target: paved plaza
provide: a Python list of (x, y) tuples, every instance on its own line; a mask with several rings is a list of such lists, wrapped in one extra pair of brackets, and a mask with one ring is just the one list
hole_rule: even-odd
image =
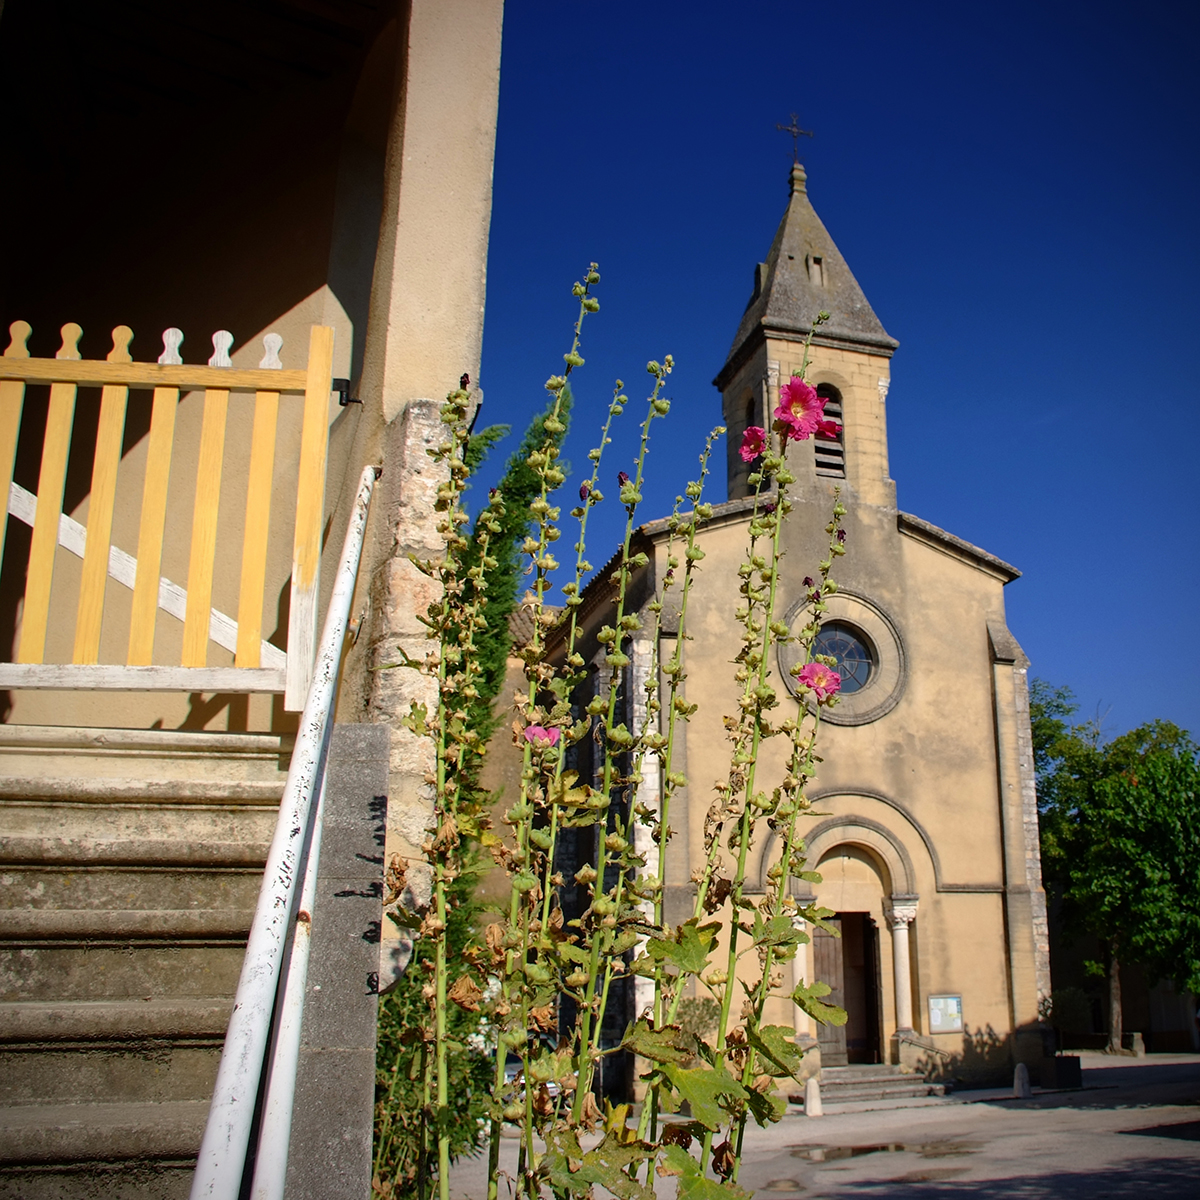
[[(814, 1200), (836, 1197), (888, 1200), (933, 1200), (1084, 1197), (1099, 1200), (1200, 1200), (1200, 1055), (1154, 1055), (1139, 1059), (1116, 1059), (1100, 1054), (1083, 1054), (1084, 1089), (1070, 1092), (1035, 1092), (1030, 1100), (1013, 1100), (1000, 1091), (962, 1091), (946, 1102), (807, 1118), (794, 1115), (763, 1131), (753, 1126), (747, 1134), (741, 1184), (761, 1200)], [(454, 1200), (482, 1200), (486, 1195), (482, 1160), (463, 1161), (452, 1176)], [(515, 1166), (516, 1139), (505, 1139), (505, 1165)], [(659, 1180), (659, 1196), (674, 1196), (673, 1181)]]

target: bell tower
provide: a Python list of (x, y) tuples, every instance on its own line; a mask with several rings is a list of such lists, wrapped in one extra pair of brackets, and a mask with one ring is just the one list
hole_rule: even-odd
[(818, 312), (827, 311), (831, 318), (817, 329), (811, 348), (808, 379), (827, 400), (825, 412), (844, 426), (838, 441), (803, 441), (788, 454), (801, 485), (836, 480), (862, 503), (895, 508), (895, 487), (889, 476), (885, 404), (890, 376), (890, 359), (899, 343), (887, 334), (808, 198), (806, 168), (796, 161), (790, 172), (790, 199), (766, 259), (755, 267), (754, 287), (725, 363), (713, 383), (721, 392), (727, 443), (728, 498), (735, 499), (751, 493), (746, 480), (751, 469), (738, 454), (744, 429), (754, 424), (769, 428), (781, 384), (801, 368), (806, 337)]

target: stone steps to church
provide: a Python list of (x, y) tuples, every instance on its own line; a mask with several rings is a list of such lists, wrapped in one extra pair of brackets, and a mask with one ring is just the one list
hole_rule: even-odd
[(61, 1200), (77, 1194), (127, 1200), (187, 1194), (284, 782), (289, 744), (277, 736), (106, 730), (62, 730), (0, 726), (0, 1200)]
[[(941, 1106), (963, 1102), (960, 1097), (948, 1094), (899, 1098), (874, 1099), (844, 1102), (823, 1102), (823, 1113), (828, 1116), (866, 1112), (886, 1111)], [(803, 1115), (803, 1103), (792, 1103), (788, 1110), (794, 1115)]]
[[(885, 1064), (854, 1064), (847, 1066), (822, 1068), (820, 1086), (823, 1109), (828, 1112), (861, 1111), (879, 1106), (898, 1107), (923, 1103), (944, 1096), (946, 1088), (942, 1085), (928, 1082), (920, 1076), (902, 1072), (898, 1066)], [(803, 1107), (803, 1093), (788, 1096), (791, 1103)]]
[(821, 1089), (822, 1098), (824, 1103), (850, 1102), (874, 1099), (898, 1099), (945, 1094), (945, 1085), (929, 1083), (918, 1079), (905, 1083), (847, 1085), (828, 1087), (822, 1082)]

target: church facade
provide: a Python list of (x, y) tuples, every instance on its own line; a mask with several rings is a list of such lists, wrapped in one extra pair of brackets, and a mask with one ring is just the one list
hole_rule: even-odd
[[(728, 433), (727, 497), (699, 536), (705, 557), (692, 592), (682, 654), (688, 700), (701, 706), (685, 728), (684, 760), (673, 764), (688, 777), (686, 806), (672, 805), (674, 836), (665, 853), (669, 920), (690, 916), (692, 871), (704, 860), (703, 823), (716, 784), (729, 771), (723, 717), (736, 694), (730, 636), (752, 502), (739, 447), (746, 426), (769, 426), (781, 383), (799, 371), (812, 319), (822, 309), (832, 314), (813, 339), (808, 377), (844, 428), (838, 440), (793, 443), (789, 456), (796, 507), (786, 526), (778, 615), (791, 624), (805, 607), (805, 576), (816, 572), (837, 487), (845, 503), (846, 555), (836, 561), (837, 594), (831, 597), (818, 649), (838, 656), (844, 680), (839, 702), (824, 715), (818, 748), (823, 760), (809, 793), (814, 813), (804, 830), (809, 864), (822, 881), (792, 885), (835, 913), (841, 938), (818, 933), (795, 960), (796, 981), (827, 981), (850, 1016), (844, 1028), (819, 1027), (800, 1011), (766, 1013), (768, 1021), (794, 1023), (798, 1041), (819, 1047), (822, 1064), (894, 1063), (945, 1078), (999, 1077), (1020, 1060), (1036, 1066), (1043, 1054), (1038, 1008), (1050, 985), (1045, 899), (1041, 883), (1025, 657), (1006, 625), (1004, 589), (1020, 572), (976, 546), (897, 508), (895, 484), (889, 475), (886, 410), (890, 362), (898, 343), (888, 336), (809, 201), (805, 169), (797, 163), (791, 174), (789, 203), (717, 380)], [(640, 530), (650, 562), (641, 583), (647, 602), (666, 569), (666, 521)], [(637, 673), (651, 668), (653, 646), (634, 640), (629, 695), (639, 695)], [(755, 846), (757, 886), (761, 889), (778, 846)], [(772, 663), (772, 685), (781, 693), (791, 680), (786, 660)], [(773, 778), (783, 774), (782, 752), (769, 742), (765, 765)], [(583, 612), (601, 611), (605, 581), (596, 580)], [(653, 782), (643, 785), (642, 802), (655, 802)], [(674, 653), (674, 642), (659, 648), (659, 662)]]

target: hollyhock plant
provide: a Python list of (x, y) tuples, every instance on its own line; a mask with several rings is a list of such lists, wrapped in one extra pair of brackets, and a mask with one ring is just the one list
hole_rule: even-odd
[[(817, 732), (843, 684), (834, 657), (813, 656), (842, 548), (842, 495), (835, 485), (828, 539), (815, 576), (803, 577), (808, 619), (784, 618), (797, 601), (786, 520), (808, 496), (787, 459), (792, 442), (837, 432), (806, 375), (812, 332), (795, 376), (784, 385), (770, 423), (746, 429), (736, 445), (752, 491), (736, 608), (720, 630), (736, 668), (727, 708), (705, 714), (690, 735), (685, 725), (711, 699), (688, 680), (684, 654), (696, 617), (688, 598), (713, 544), (705, 530), (716, 514), (703, 491), (721, 426), (705, 441), (698, 474), (681, 488), (652, 563), (640, 508), (649, 446), (671, 405), (661, 394), (674, 363), (655, 361), (633, 471), (614, 472), (625, 519), (622, 548), (597, 576), (586, 558), (586, 521), (599, 502), (603, 447), (629, 400), (618, 381), (577, 507), (574, 578), (561, 584), (563, 608), (548, 605), (560, 567), (550, 549), (562, 531), (552, 495), (565, 479), (549, 419), (542, 448), (526, 456), (540, 494), (522, 510), (531, 631), (520, 652), (523, 681), (512, 697), (517, 794), (502, 803), (473, 779), (486, 740), (463, 720), (460, 697), (485, 671), (475, 631), (486, 627), (489, 576), (467, 564), (487, 562), (505, 510), (498, 495), (476, 520), (477, 559), (464, 535), (470, 402), (466, 387), (450, 395), (441, 413), (448, 437), (432, 454), (443, 473), (437, 499), (444, 550), (414, 563), (441, 591), (424, 612), (438, 652), (402, 664), (428, 677), (437, 707), (412, 699), (403, 727), (432, 742), (433, 835), (424, 843), (433, 878), (429, 903), (408, 906), (400, 887), (385, 911), (404, 929), (421, 929), (421, 1005), (406, 1026), (419, 1038), (420, 1102), (399, 1109), (386, 1079), (379, 1140), (415, 1126), (422, 1132), (409, 1157), (378, 1153), (374, 1191), (399, 1197), (400, 1162), (428, 1196), (449, 1200), (461, 1021), (487, 1029), (491, 1058), (466, 1086), (486, 1091), (478, 1140), (488, 1141), (485, 1200), (499, 1200), (503, 1179), (520, 1200), (584, 1200), (593, 1194), (651, 1197), (658, 1176), (678, 1175), (680, 1195), (747, 1200), (738, 1180), (746, 1124), (777, 1122), (787, 1110), (783, 1092), (812, 1060), (794, 1038), (793, 1007), (822, 1023), (845, 1023), (846, 1013), (824, 1002), (827, 984), (798, 981), (792, 965), (822, 912), (808, 887), (798, 896), (792, 881), (821, 882), (806, 866), (805, 822), (814, 815), (807, 792), (817, 775)], [(705, 816), (700, 866), (678, 914), (666, 904), (683, 861), (669, 845), (687, 779), (688, 742), (722, 726), (728, 735), (728, 772), (719, 772)], [(600, 1111), (595, 1088), (605, 1055), (616, 1048), (645, 1063), (643, 1105)], [(503, 905), (485, 929), (468, 922), (461, 882), (488, 853), (511, 882)], [(595, 308), (595, 267), (572, 289), (580, 305), (567, 367), (579, 366), (580, 325)], [(704, 988), (718, 1014), (703, 1034), (684, 1031), (685, 1008)], [(773, 669), (784, 644), (797, 684), (778, 689)], [(555, 424), (568, 400), (566, 375), (549, 380)], [(760, 881), (756, 852), (768, 827), (777, 846)], [(508, 1122), (519, 1136), (515, 1173), (504, 1151)], [(448, 937), (455, 917), (474, 928), (467, 945)], [(592, 848), (572, 877), (562, 867), (584, 845)], [(620, 985), (635, 975), (635, 1017)], [(615, 1046), (608, 1035), (618, 1011), (626, 1032)], [(686, 1126), (663, 1118), (688, 1110)], [(724, 909), (737, 919), (708, 921)]]
[(818, 396), (816, 390), (799, 377), (794, 377), (780, 388), (780, 403), (773, 414), (783, 427), (782, 431), (790, 440), (805, 440), (820, 428), (823, 417), (823, 410), (826, 402), (824, 398)]
[(805, 665), (798, 674), (798, 682), (813, 692), (819, 702), (824, 702), (836, 694), (841, 688), (841, 676), (825, 663), (812, 662)]
[(838, 440), (842, 431), (842, 425), (831, 419), (822, 417), (818, 425), (816, 432), (816, 436), (823, 440), (834, 441)]
[(762, 454), (766, 447), (766, 434), (764, 428), (757, 426), (750, 426), (745, 430), (739, 452), (743, 462), (749, 463)]

